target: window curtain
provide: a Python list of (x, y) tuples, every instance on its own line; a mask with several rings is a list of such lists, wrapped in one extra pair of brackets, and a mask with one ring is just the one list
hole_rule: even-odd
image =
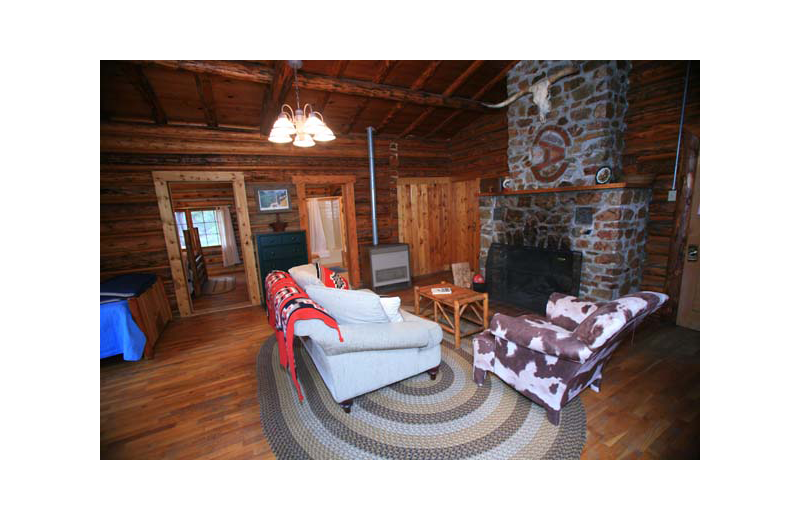
[(223, 258), (223, 266), (227, 267), (235, 265), (241, 262), (233, 228), (229, 206), (221, 206), (216, 208), (216, 215), (219, 228), (219, 233)]
[(319, 206), (319, 201), (314, 199), (307, 200), (308, 219), (310, 230), (310, 236), (311, 252), (321, 258), (326, 258), (330, 256), (328, 248), (328, 243), (325, 234), (320, 207)]
[(342, 250), (342, 244), (339, 199), (327, 199), (325, 200), (320, 200), (321, 210), (326, 238), (330, 249)]

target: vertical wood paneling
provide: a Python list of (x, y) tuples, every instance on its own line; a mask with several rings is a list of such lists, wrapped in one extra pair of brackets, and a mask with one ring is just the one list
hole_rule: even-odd
[(476, 270), (478, 257), (477, 244), (478, 216), (477, 195), (479, 183), (477, 179), (454, 181), (448, 177), (430, 177), (426, 178), (401, 178), (398, 182), (398, 225), (400, 241), (409, 244), (413, 276), (419, 276), (449, 270), (452, 263), (466, 261)]
[(435, 272), (435, 267), (431, 265), (429, 256), (430, 252), (430, 238), (434, 232), (431, 229), (431, 213), (437, 213), (439, 208), (430, 208), (429, 203), (429, 195), (430, 189), (428, 184), (420, 186), (418, 204), (420, 233), (418, 237), (419, 243), (419, 247), (417, 251), (422, 269), (426, 273)]
[(452, 183), (452, 219), (454, 223), (453, 230), (450, 234), (453, 240), (453, 251), (450, 263), (463, 262), (469, 262), (473, 270), (477, 269), (479, 252), (476, 246), (479, 242), (478, 231), (478, 203), (477, 194), (480, 180), (476, 179), (457, 181)]

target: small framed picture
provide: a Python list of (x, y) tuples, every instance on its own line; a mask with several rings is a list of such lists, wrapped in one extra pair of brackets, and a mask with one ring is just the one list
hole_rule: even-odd
[(291, 210), (291, 206), (289, 192), (288, 188), (280, 187), (282, 188), (256, 188), (256, 199), (258, 206), (260, 212), (282, 212)]

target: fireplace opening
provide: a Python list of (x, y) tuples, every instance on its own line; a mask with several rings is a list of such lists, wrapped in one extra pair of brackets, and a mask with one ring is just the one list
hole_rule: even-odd
[(547, 302), (552, 292), (558, 292), (578, 296), (580, 287), (580, 277), (582, 262), (582, 253), (578, 251), (559, 250), (508, 244), (492, 243), (489, 250), (486, 265), (486, 282), (490, 298), (530, 310), (538, 314), (545, 315)]

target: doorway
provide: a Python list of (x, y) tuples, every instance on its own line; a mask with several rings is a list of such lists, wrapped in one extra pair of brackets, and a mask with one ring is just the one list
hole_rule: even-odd
[[(155, 171), (153, 176), (175, 293), (181, 317), (259, 304), (260, 297), (243, 176), (242, 172), (173, 172)], [(238, 259), (232, 255), (232, 248), (222, 245), (236, 245)]]
[(170, 196), (180, 244), (190, 303), (193, 313), (247, 305), (249, 300), (244, 265), (240, 254), (241, 242), (236, 213), (230, 209), (235, 206), (232, 182), (169, 182)]
[[(306, 232), (307, 249), (311, 255), (315, 247), (318, 247), (325, 232), (323, 218), (313, 228), (309, 218), (316, 220), (316, 216), (310, 214), (308, 201), (316, 199), (338, 200), (339, 215), (338, 219), (341, 241), (341, 266), (335, 267), (347, 279), (352, 287), (360, 287), (359, 255), (356, 228), (354, 183), (356, 179), (354, 175), (293, 175), (292, 180), (296, 187), (301, 226)], [(330, 222), (332, 228), (336, 219), (334, 215), (336, 204), (331, 202), (322, 204), (322, 210), (331, 210)], [(331, 257), (318, 254), (312, 261), (322, 263), (329, 262), (333, 265)], [(312, 234), (315, 230), (320, 231), (320, 242), (312, 245)], [(330, 235), (334, 243), (337, 233), (333, 228)], [(327, 246), (327, 235), (324, 241)]]
[[(341, 196), (325, 196), (306, 199), (311, 248), (310, 253), (313, 262), (318, 263), (341, 273), (347, 271), (347, 245), (344, 222), (345, 222), (343, 201)], [(313, 185), (306, 188), (311, 189)]]

